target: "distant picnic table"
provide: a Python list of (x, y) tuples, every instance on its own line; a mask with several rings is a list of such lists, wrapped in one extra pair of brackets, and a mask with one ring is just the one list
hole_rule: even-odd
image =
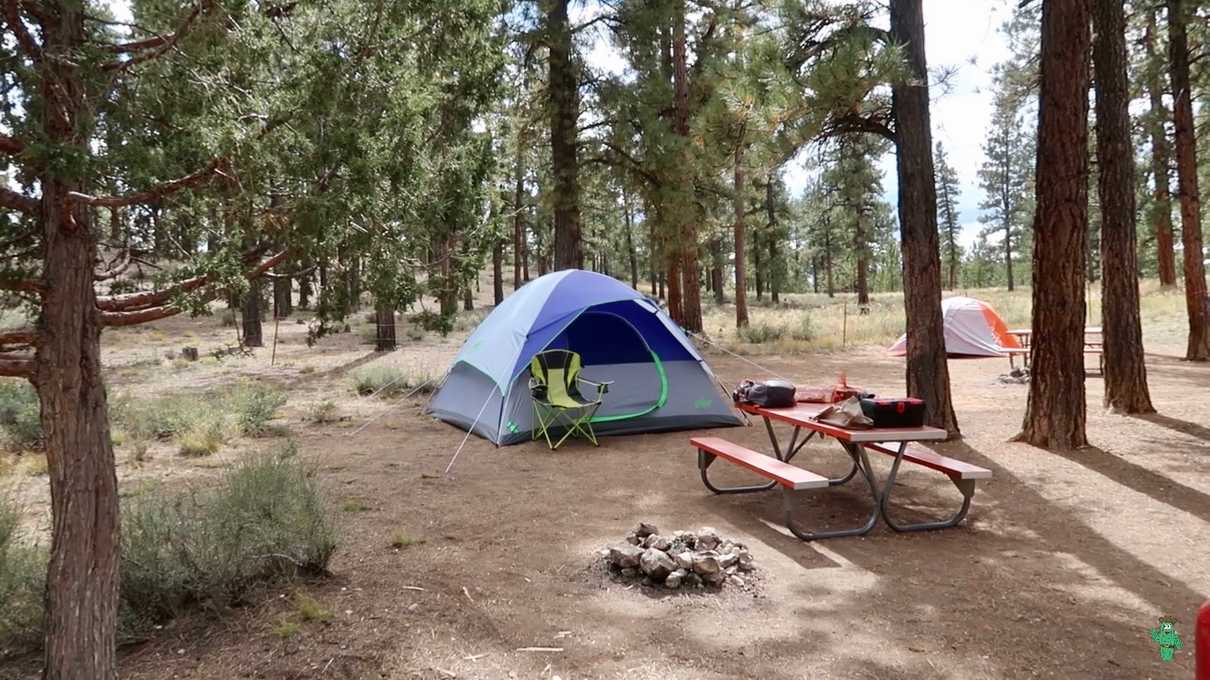
[[(1016, 338), (1021, 348), (1006, 348), (1005, 351), (1010, 361), (1010, 368), (1015, 368), (1015, 357), (1019, 356), (1023, 357), (1023, 364), (1026, 369), (1030, 368), (1031, 361), (1032, 329), (1009, 329), (1008, 333)], [(1099, 373), (1104, 374), (1103, 339), (1103, 330), (1101, 326), (1090, 326), (1085, 328), (1084, 354), (1097, 356), (1098, 360)]]
[[(714, 436), (693, 438), (689, 441), (698, 451), (698, 461), (701, 478), (707, 488), (717, 494), (730, 494), (764, 492), (781, 485), (786, 526), (798, 538), (805, 540), (863, 535), (873, 529), (880, 517), (895, 531), (916, 531), (952, 527), (961, 522), (968, 512), (978, 480), (990, 478), (992, 471), (912, 446), (914, 442), (945, 440), (945, 430), (929, 427), (849, 429), (814, 420), (828, 404), (799, 403), (789, 408), (766, 408), (745, 404), (739, 408), (763, 419), (774, 454), (770, 456)], [(905, 461), (944, 473), (962, 494), (962, 506), (947, 519), (905, 524), (894, 520), (889, 511), (891, 495), (901, 466)], [(871, 512), (861, 525), (837, 530), (812, 531), (801, 528), (793, 518), (794, 494), (801, 492), (809, 493), (844, 484), (859, 475), (865, 480), (872, 504)], [(804, 445), (816, 436), (834, 438), (840, 445), (851, 462), (848, 473), (838, 478), (828, 478), (791, 464)], [(770, 480), (765, 483), (749, 486), (719, 487), (709, 479), (708, 470), (719, 457)], [(870, 451), (895, 458), (885, 483), (879, 485), (867, 455)], [(784, 445), (778, 440), (773, 422), (791, 426), (792, 434)]]

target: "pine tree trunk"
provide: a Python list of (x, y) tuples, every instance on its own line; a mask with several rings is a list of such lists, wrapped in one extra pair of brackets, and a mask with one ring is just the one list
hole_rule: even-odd
[(865, 224), (867, 215), (863, 208), (858, 210), (856, 222), (856, 232), (854, 236), (854, 248), (856, 255), (854, 289), (857, 295), (859, 305), (869, 305), (869, 297), (868, 273), (869, 267), (869, 248), (867, 240)]
[(388, 304), (379, 303), (376, 307), (376, 351), (383, 352), (392, 351), (397, 348), (397, 339), (395, 313), (394, 307)]
[(1086, 408), (1083, 360), (1085, 312), (1084, 259), (1086, 248), (1088, 217), (1088, 107), (1090, 28), (1090, 8), (1088, 0), (1044, 0), (1042, 8), (1040, 95), (1036, 184), (1037, 206), (1034, 221), (1033, 307), (1030, 388), (1023, 429), (1016, 439), (1043, 448), (1070, 450), (1086, 446)]
[(676, 248), (666, 248), (667, 268), (665, 278), (667, 296), (666, 301), (669, 316), (677, 323), (683, 326), (684, 322), (684, 317), (682, 305), (681, 276), (681, 259)]
[(780, 290), (778, 252), (778, 237), (776, 214), (774, 202), (774, 178), (770, 175), (766, 188), (767, 235), (768, 257), (768, 285), (771, 301), (774, 305), (780, 302)]
[(707, 283), (708, 290), (713, 293), (716, 304), (721, 305), (726, 303), (723, 279), (724, 279), (724, 263), (722, 235), (715, 235), (711, 241), (710, 250), (712, 263)]
[(261, 309), (262, 299), (262, 282), (258, 279), (249, 282), (249, 287), (242, 300), (241, 309), (243, 329), (243, 344), (247, 347), (263, 347), (262, 313)]
[(637, 252), (634, 240), (634, 231), (633, 218), (629, 200), (629, 196), (625, 189), (623, 189), (623, 212), (625, 228), (626, 247), (627, 251), (631, 286), (637, 291), (639, 287), (639, 269)]
[[(682, 318), (677, 321), (687, 331), (702, 332), (701, 290), (696, 229), (694, 221), (690, 219), (681, 224), (681, 238), (676, 242), (680, 260), (681, 286), (677, 296), (670, 288), (670, 297), (679, 297)], [(684, 0), (677, 0), (673, 41), (675, 131), (685, 141), (686, 147), (689, 143), (689, 94), (686, 35), (686, 9)], [(678, 215), (678, 219), (685, 219), (684, 215)]]
[(763, 257), (764, 250), (761, 237), (762, 233), (759, 229), (752, 231), (753, 276), (756, 293), (756, 298), (758, 302), (762, 301), (764, 296), (765, 282), (764, 273), (765, 269)]
[(528, 266), (524, 265), (525, 255), (524, 186), (525, 169), (524, 164), (524, 154), (526, 139), (526, 130), (524, 126), (518, 133), (518, 140), (514, 165), (513, 222), (513, 286), (514, 290), (521, 287), (523, 281), (528, 281)]
[(463, 311), (473, 311), (474, 306), (473, 292), (468, 284), (463, 289)]
[(1130, 115), (1125, 8), (1120, 0), (1094, 0), (1094, 55), (1096, 94), (1096, 143), (1098, 167), (1098, 187), (1102, 218), (1100, 250), (1103, 276), (1102, 295), (1105, 407), (1123, 413), (1154, 413), (1149, 395), (1140, 320), (1136, 239), (1135, 165)]
[[(41, 341), (36, 349), (33, 382), (40, 401), (51, 494), (52, 542), (47, 574), (43, 677), (49, 680), (111, 680), (116, 678), (116, 637), (120, 524), (114, 454), (110, 440), (106, 391), (101, 373), (100, 320), (95, 305), (93, 270), (97, 250), (90, 209), (68, 201), (67, 192), (86, 190), (73, 178), (48, 170), (40, 178), (42, 197), (40, 220), (43, 234), (43, 283), (46, 289), (38, 325)], [(74, 149), (81, 159), (88, 156), (87, 114), (81, 75), (74, 59), (56, 58), (43, 65), (45, 80), (56, 83), (61, 118), (44, 105), (41, 112), (41, 127), (55, 148)], [(84, 18), (80, 4), (63, 3), (44, 25), (43, 38), (46, 55), (72, 54), (84, 48)], [(50, 95), (45, 89), (38, 97), (43, 103)]]
[(284, 276), (275, 276), (272, 280), (273, 295), (274, 301), (274, 319), (284, 319), (289, 317), (292, 313), (292, 282), (291, 278)]
[(824, 252), (827, 290), (827, 294), (829, 298), (835, 298), (834, 274), (831, 243), (830, 219), (825, 216), (825, 230), (824, 234), (825, 242), (825, 248)]
[(498, 305), (504, 300), (504, 288), (503, 253), (504, 243), (502, 239), (497, 239), (493, 249), (492, 261), (493, 263), (493, 304)]
[(734, 211), (735, 215), (734, 234), (735, 282), (736, 316), (736, 328), (748, 327), (749, 317), (747, 302), (746, 232), (744, 191), (746, 179), (743, 154), (744, 149), (742, 144), (737, 146), (734, 173)]
[(1189, 8), (1185, 0), (1168, 0), (1170, 81), (1174, 98), (1174, 109), (1178, 191), (1180, 205), (1186, 299), (1190, 331), (1186, 359), (1192, 361), (1210, 361), (1210, 300), (1207, 296), (1201, 223), (1200, 193), (1198, 184), (1197, 143), (1194, 125), (1187, 30)]
[(330, 310), (330, 304), (331, 292), (329, 286), (329, 279), (328, 272), (327, 259), (325, 256), (318, 265), (318, 277), (319, 283), (317, 312), (321, 318), (326, 318)]
[(1171, 151), (1166, 129), (1169, 114), (1163, 101), (1164, 87), (1162, 80), (1162, 70), (1155, 62), (1160, 59), (1156, 45), (1156, 10), (1149, 10), (1145, 35), (1148, 58), (1152, 63), (1148, 65), (1147, 89), (1150, 105), (1151, 170), (1153, 179), (1153, 227), (1155, 239), (1158, 276), (1162, 287), (1168, 288), (1177, 286), (1175, 258), (1170, 183), (1170, 163)]
[(554, 230), (554, 270), (584, 267), (579, 196), (577, 136), (579, 112), (578, 79), (572, 60), (572, 36), (568, 21), (568, 0), (546, 0), (546, 30), (549, 49), (549, 71), (548, 84), (552, 158)]
[(458, 289), (453, 276), (451, 262), (450, 263), (452, 245), (449, 237), (444, 237), (438, 240), (439, 275), (440, 283), (437, 292), (440, 305), (440, 313), (442, 317), (451, 317), (457, 313), (457, 297)]

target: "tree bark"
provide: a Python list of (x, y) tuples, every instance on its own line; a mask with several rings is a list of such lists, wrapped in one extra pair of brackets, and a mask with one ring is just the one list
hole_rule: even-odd
[(734, 235), (736, 321), (737, 328), (747, 327), (750, 323), (747, 303), (746, 232), (744, 191), (746, 179), (744, 167), (744, 147), (741, 143), (736, 149), (735, 156), (733, 205), (735, 214)]
[(755, 290), (756, 288), (756, 300), (759, 302), (763, 300), (765, 287), (765, 278), (764, 274), (765, 270), (763, 255), (761, 232), (759, 229), (755, 229), (752, 233), (753, 275)]
[(890, 7), (891, 32), (895, 42), (903, 46), (911, 74), (908, 80), (898, 82), (893, 85), (893, 107), (897, 153), (898, 207), (901, 228), (907, 337), (906, 382), (908, 394), (926, 403), (926, 421), (929, 425), (945, 429), (952, 437), (960, 433), (951, 398), (941, 303), (941, 282), (936, 189), (930, 121), (928, 80), (922, 0), (892, 0)]
[(313, 273), (307, 273), (298, 277), (299, 291), (299, 307), (302, 309), (309, 309), (311, 298), (313, 291)]
[(856, 231), (854, 235), (855, 267), (854, 289), (857, 295), (859, 305), (869, 305), (869, 294), (868, 276), (869, 264), (869, 247), (866, 226), (867, 215), (864, 207), (857, 210)]
[(707, 285), (708, 290), (713, 293), (715, 303), (719, 305), (725, 304), (724, 271), (725, 264), (722, 238), (721, 234), (716, 234), (711, 241), (710, 250), (712, 262)]
[(1102, 214), (1101, 237), (1102, 301), (1105, 407), (1123, 413), (1153, 413), (1147, 382), (1139, 307), (1134, 154), (1129, 106), (1130, 101), (1125, 10), (1121, 0), (1095, 0), (1093, 52), (1096, 90), (1096, 144), (1098, 167), (1098, 189)]
[(397, 346), (397, 339), (395, 313), (394, 306), (380, 302), (376, 307), (376, 351), (383, 352), (396, 350)]
[[(40, 178), (45, 292), (38, 326), (41, 338), (35, 356), (32, 380), (39, 397), (50, 481), (53, 532), (46, 587), (46, 610), (43, 677), (52, 680), (116, 679), (116, 628), (118, 601), (119, 513), (114, 454), (110, 440), (106, 392), (101, 372), (100, 321), (95, 302), (93, 268), (97, 252), (90, 208), (69, 201), (66, 194), (83, 189), (71, 173), (60, 175), (53, 164)], [(43, 86), (36, 98), (42, 103), (41, 126), (55, 148), (74, 149), (80, 158), (88, 157), (88, 118), (84, 83), (75, 59), (54, 58), (41, 65)], [(85, 42), (84, 16), (80, 4), (64, 2), (43, 26), (43, 46), (47, 55), (72, 54), (83, 49)]]
[(1190, 328), (1186, 359), (1192, 361), (1210, 361), (1210, 300), (1207, 296), (1201, 223), (1200, 190), (1198, 185), (1197, 144), (1194, 124), (1187, 29), (1189, 7), (1185, 0), (1167, 0), (1168, 12), (1170, 79), (1174, 100), (1175, 135), (1179, 200), (1180, 204), (1186, 301)]
[(1045, 449), (1070, 450), (1086, 446), (1086, 408), (1083, 360), (1085, 312), (1084, 262), (1088, 229), (1088, 103), (1090, 34), (1090, 8), (1088, 0), (1044, 0), (1042, 10), (1040, 87), (1034, 234), (1032, 309), (1031, 382), (1023, 429), (1016, 439)]
[(1153, 212), (1152, 219), (1156, 246), (1157, 272), (1162, 287), (1168, 288), (1177, 286), (1177, 277), (1175, 259), (1170, 182), (1170, 164), (1171, 150), (1165, 126), (1170, 117), (1163, 100), (1164, 88), (1162, 77), (1163, 70), (1157, 63), (1160, 59), (1156, 46), (1156, 12), (1153, 8), (1148, 14), (1145, 41), (1149, 61), (1147, 83), (1150, 111), (1151, 169), (1153, 180)]
[(243, 344), (247, 347), (263, 347), (262, 313), (261, 309), (262, 299), (262, 284), (260, 280), (249, 281), (249, 287), (245, 294), (241, 304), (241, 313), (243, 328)]
[(274, 319), (284, 319), (289, 317), (292, 313), (292, 279), (284, 275), (273, 278), (274, 315)]
[(633, 234), (634, 230), (633, 216), (630, 204), (629, 195), (624, 187), (622, 192), (623, 204), (623, 213), (625, 228), (626, 247), (627, 251), (631, 286), (637, 291), (639, 287), (639, 269), (637, 252)]
[(504, 298), (503, 259), (503, 253), (504, 243), (502, 239), (497, 239), (494, 245), (492, 257), (493, 267), (493, 305), (500, 305)]
[(527, 265), (522, 266), (525, 259), (524, 180), (525, 171), (524, 162), (524, 154), (526, 139), (526, 130), (523, 126), (518, 134), (516, 154), (514, 161), (513, 226), (513, 284), (514, 290), (521, 287), (523, 282), (528, 280), (528, 269)]
[(577, 139), (579, 114), (578, 79), (572, 60), (572, 37), (568, 19), (568, 0), (546, 0), (546, 30), (549, 49), (549, 73), (548, 82), (552, 159), (554, 230), (554, 270), (584, 267), (579, 196)]
[[(695, 221), (691, 218), (681, 223), (680, 238), (677, 243), (682, 279), (680, 293), (682, 318), (677, 321), (686, 331), (701, 332), (703, 324), (701, 305), (701, 293), (697, 238)], [(684, 0), (677, 0), (673, 41), (675, 123), (676, 132), (682, 139), (685, 153), (689, 153), (689, 94), (686, 34), (686, 10)], [(678, 219), (685, 219), (685, 215), (678, 215)]]
[(474, 307), (473, 291), (471, 289), (469, 284), (463, 287), (463, 311), (473, 311)]
[(768, 263), (768, 284), (770, 295), (770, 299), (773, 304), (778, 304), (780, 300), (779, 264), (777, 260), (778, 252), (778, 239), (776, 213), (774, 203), (774, 193), (773, 178), (770, 176), (766, 189), (766, 208), (768, 221), (767, 230), (768, 236), (767, 241), (769, 262)]

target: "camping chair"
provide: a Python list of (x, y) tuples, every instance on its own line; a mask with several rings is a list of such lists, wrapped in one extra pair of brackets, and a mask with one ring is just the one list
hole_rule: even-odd
[[(580, 377), (581, 359), (579, 354), (566, 350), (548, 350), (536, 354), (531, 362), (530, 390), (532, 394), (536, 425), (532, 433), (535, 441), (541, 433), (552, 450), (557, 449), (571, 434), (578, 433), (590, 440), (595, 447), (598, 443), (592, 428), (591, 420), (602, 404), (604, 395), (612, 382), (596, 382)], [(595, 399), (589, 399), (583, 396), (579, 389), (579, 383), (584, 383), (597, 389)], [(564, 426), (567, 430), (559, 440), (552, 443), (550, 429)]]

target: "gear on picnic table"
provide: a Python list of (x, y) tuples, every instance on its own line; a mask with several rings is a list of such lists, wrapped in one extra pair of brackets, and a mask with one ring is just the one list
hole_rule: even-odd
[(819, 422), (849, 429), (867, 429), (873, 427), (874, 421), (864, 413), (860, 399), (854, 396), (826, 407), (813, 418)]
[(733, 399), (736, 403), (746, 403), (767, 408), (786, 408), (794, 405), (796, 388), (793, 384), (787, 381), (775, 379), (759, 382), (746, 379), (740, 382), (732, 393)]

